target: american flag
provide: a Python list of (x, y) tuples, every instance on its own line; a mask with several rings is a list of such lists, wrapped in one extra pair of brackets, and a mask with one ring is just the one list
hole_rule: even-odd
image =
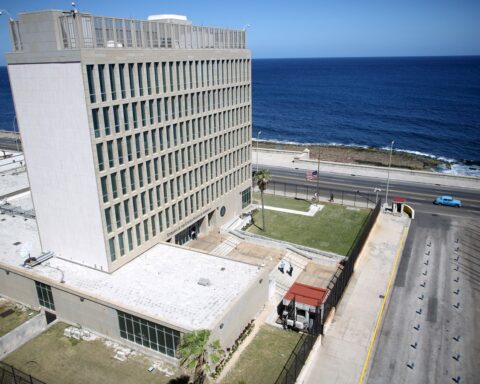
[(316, 171), (308, 171), (306, 175), (306, 179), (309, 180), (314, 180), (318, 178), (318, 172)]

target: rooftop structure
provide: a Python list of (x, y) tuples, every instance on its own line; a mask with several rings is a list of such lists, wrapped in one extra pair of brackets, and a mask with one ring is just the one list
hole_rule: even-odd
[(53, 10), (19, 14), (19, 20), (10, 20), (10, 29), (14, 52), (37, 52), (57, 50), (77, 50), (85, 48), (162, 49), (246, 49), (245, 30), (194, 26), (185, 16), (173, 15), (157, 15), (151, 16), (146, 20), (141, 20), (96, 16), (86, 13)]

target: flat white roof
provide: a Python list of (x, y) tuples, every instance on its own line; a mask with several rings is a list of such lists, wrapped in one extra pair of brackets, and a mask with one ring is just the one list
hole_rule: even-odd
[[(32, 269), (24, 269), (34, 277), (45, 277), (60, 282), (63, 272), (65, 283), (61, 285), (77, 292), (79, 296), (85, 295), (111, 303), (119, 307), (151, 317), (163, 323), (189, 330), (196, 329), (212, 328), (233, 302), (240, 297), (241, 293), (259, 275), (259, 267), (213, 256), (187, 249), (163, 244), (159, 244), (111, 274), (98, 271), (57, 258), (53, 258)], [(14, 245), (15, 242), (31, 242), (31, 256), (38, 256), (41, 252), (35, 220), (5, 215), (0, 215), (0, 245), (0, 262), (18, 267), (24, 262), (20, 252), (23, 244)], [(210, 286), (202, 286), (197, 283), (202, 278), (210, 280)]]

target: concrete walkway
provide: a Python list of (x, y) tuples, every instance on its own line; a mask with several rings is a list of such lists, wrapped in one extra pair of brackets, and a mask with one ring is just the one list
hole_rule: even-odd
[(380, 214), (367, 243), (357, 262), (354, 273), (333, 318), (332, 322), (326, 330), (325, 336), (319, 338), (297, 381), (298, 384), (337, 383), (347, 384), (358, 383), (368, 365), (368, 359), (371, 353), (379, 323), (384, 309), (388, 302), (388, 293), (393, 280), (405, 240), (409, 221), (406, 217), (396, 217), (386, 214)]
[[(314, 216), (317, 212), (322, 210), (324, 207), (324, 205), (311, 204), (307, 212), (276, 207), (270, 206), (264, 206), (265, 209), (270, 210), (288, 213), (306, 216)], [(259, 209), (262, 206), (258, 206)]]

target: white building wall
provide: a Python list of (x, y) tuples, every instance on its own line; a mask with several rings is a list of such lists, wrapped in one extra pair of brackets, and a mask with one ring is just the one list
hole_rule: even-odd
[(58, 257), (70, 260), (99, 269), (108, 270), (108, 265), (99, 206), (100, 206), (97, 188), (81, 67), (80, 63), (50, 63), (44, 64), (9, 65), (9, 73), (13, 96), (24, 149), (32, 195), (38, 222), (42, 251), (53, 251)]

